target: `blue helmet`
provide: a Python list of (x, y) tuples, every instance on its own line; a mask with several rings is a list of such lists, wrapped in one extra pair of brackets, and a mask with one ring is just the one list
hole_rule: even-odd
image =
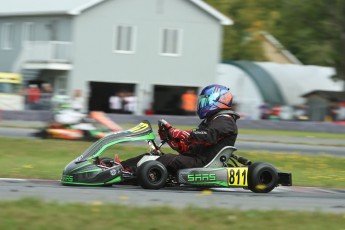
[(206, 87), (202, 90), (198, 98), (197, 113), (201, 120), (202, 119), (209, 117), (219, 111), (225, 109), (230, 109), (232, 105), (233, 95), (229, 92), (229, 88), (226, 87), (221, 85), (214, 84)]

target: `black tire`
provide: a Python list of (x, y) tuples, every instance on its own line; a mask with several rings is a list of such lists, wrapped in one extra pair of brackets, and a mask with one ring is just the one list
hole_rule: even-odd
[(145, 162), (138, 167), (137, 172), (137, 181), (140, 186), (145, 189), (159, 189), (165, 186), (167, 180), (168, 174), (166, 167), (161, 163), (157, 161), (149, 161)]
[(44, 139), (49, 139), (50, 137), (50, 136), (47, 131), (48, 130), (43, 129), (41, 130), (40, 131), (36, 133), (36, 136), (41, 138)]
[(92, 137), (89, 131), (85, 130), (83, 132), (83, 140), (86, 141), (95, 141), (95, 138)]
[(271, 191), (277, 186), (278, 178), (278, 173), (274, 166), (270, 164), (262, 162), (257, 162), (249, 166), (248, 177), (248, 187), (252, 192), (259, 193), (267, 193)]

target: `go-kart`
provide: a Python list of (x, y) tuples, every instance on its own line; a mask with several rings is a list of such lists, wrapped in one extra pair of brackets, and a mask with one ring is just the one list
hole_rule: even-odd
[(64, 110), (54, 116), (54, 121), (48, 123), (48, 125), (39, 131), (34, 135), (43, 138), (64, 139), (73, 140), (77, 140), (94, 141), (102, 138), (114, 132), (118, 131), (122, 131), (122, 128), (108, 118), (103, 112), (95, 111), (90, 112), (88, 115), (78, 112), (71, 110)]
[[(155, 159), (164, 154), (161, 150), (162, 145), (168, 141), (168, 129), (164, 120), (159, 120), (158, 124), (164, 131), (166, 138), (158, 146), (155, 142), (155, 135), (149, 122), (143, 121), (135, 127), (125, 131), (111, 134), (95, 142), (81, 155), (67, 165), (63, 171), (61, 181), (62, 185), (79, 185), (100, 186), (111, 185), (117, 183), (121, 183), (134, 179), (143, 189), (158, 189), (168, 186), (216, 187), (240, 187), (251, 190), (256, 193), (267, 193), (271, 191), (279, 185), (288, 186), (292, 186), (292, 178), (291, 173), (279, 172), (273, 165), (263, 162), (257, 162), (253, 163), (249, 160), (233, 153), (238, 149), (232, 146), (225, 147), (205, 166), (201, 168), (194, 168), (182, 169), (178, 171), (177, 175), (170, 175), (165, 166)], [(140, 140), (145, 140), (149, 145), (151, 150), (148, 154), (143, 156), (137, 165), (137, 169), (135, 174), (123, 169), (122, 165), (111, 158), (101, 156), (108, 147), (120, 143)]]

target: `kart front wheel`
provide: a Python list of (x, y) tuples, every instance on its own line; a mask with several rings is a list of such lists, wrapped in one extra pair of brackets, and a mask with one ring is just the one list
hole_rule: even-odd
[(44, 139), (49, 139), (51, 137), (47, 131), (48, 130), (43, 129), (41, 130), (37, 133), (36, 132), (36, 136), (41, 138)]
[(157, 161), (151, 160), (153, 161), (148, 161), (139, 166), (137, 170), (137, 181), (140, 186), (145, 189), (159, 189), (165, 186), (167, 180), (168, 174), (166, 167), (161, 163)]
[(248, 187), (252, 192), (259, 193), (267, 193), (271, 191), (277, 186), (278, 180), (278, 173), (274, 166), (270, 164), (262, 162), (257, 162), (249, 166), (248, 177)]
[(84, 131), (83, 132), (83, 138), (81, 138), (85, 141), (95, 141), (95, 138), (93, 138), (90, 132), (86, 130)]

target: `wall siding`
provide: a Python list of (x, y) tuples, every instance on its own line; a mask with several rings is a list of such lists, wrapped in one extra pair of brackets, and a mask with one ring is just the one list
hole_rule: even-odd
[[(164, 0), (163, 5), (157, 0), (127, 0), (125, 1), (107, 1), (84, 12), (75, 19), (74, 33), (75, 41), (75, 54), (73, 74), (70, 84), (72, 88), (81, 88), (87, 92), (87, 81), (130, 83), (138, 84), (137, 91), (139, 95), (141, 91), (150, 92), (153, 84), (168, 85), (195, 86), (200, 87), (214, 82), (216, 71), (216, 66), (219, 62), (222, 33), (222, 27), (218, 21), (188, 1), (182, 0)], [(183, 29), (183, 44), (182, 55), (177, 57), (163, 56), (159, 54), (160, 36), (161, 29), (165, 27)], [(122, 54), (113, 52), (114, 27), (119, 24), (132, 25), (136, 27), (136, 49), (134, 54)]]

